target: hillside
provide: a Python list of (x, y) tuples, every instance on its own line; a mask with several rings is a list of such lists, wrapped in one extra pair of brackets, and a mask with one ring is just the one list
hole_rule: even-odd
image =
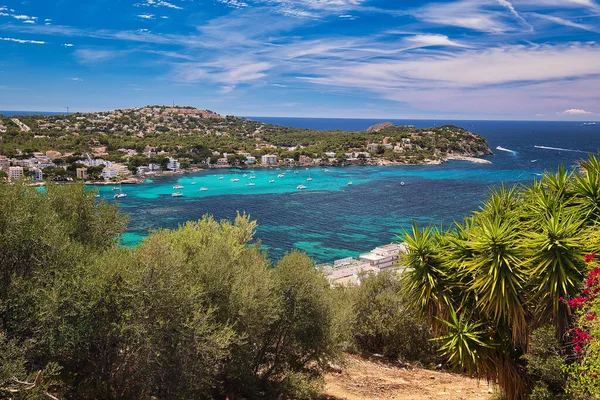
[(349, 355), (346, 364), (341, 373), (331, 372), (325, 376), (325, 395), (322, 400), (361, 400), (365, 399), (416, 400), (484, 400), (490, 398), (490, 387), (487, 382), (481, 381), (450, 373), (426, 370), (417, 368), (408, 368), (398, 367), (381, 362), (372, 361)]
[(320, 131), (272, 125), (233, 116), (222, 116), (212, 111), (186, 107), (149, 106), (141, 108), (134, 108), (101, 112), (46, 116), (0, 116), (0, 155), (22, 159), (30, 157), (35, 153), (55, 152), (52, 158), (63, 158), (72, 163), (86, 153), (94, 157), (125, 164), (132, 169), (153, 162), (164, 166), (166, 157), (177, 158), (184, 169), (189, 166), (234, 166), (261, 162), (260, 156), (267, 154), (276, 155), (278, 163), (309, 165), (331, 165), (350, 164), (377, 165), (393, 163), (404, 164), (416, 164), (441, 161), (454, 156), (478, 156), (492, 154), (485, 139), (456, 126), (449, 125), (427, 129), (419, 129), (412, 126), (397, 126), (387, 123), (370, 130), (360, 132)]

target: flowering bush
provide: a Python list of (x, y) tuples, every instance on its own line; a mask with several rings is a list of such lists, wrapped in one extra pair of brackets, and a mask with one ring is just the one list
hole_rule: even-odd
[(567, 301), (569, 305), (577, 314), (576, 326), (571, 332), (571, 341), (578, 359), (567, 368), (570, 376), (567, 388), (568, 393), (575, 399), (600, 399), (600, 339), (600, 320), (598, 316), (600, 312), (600, 268), (597, 263), (595, 254), (584, 255), (585, 262), (591, 264), (591, 270), (585, 283), (585, 287), (579, 296)]

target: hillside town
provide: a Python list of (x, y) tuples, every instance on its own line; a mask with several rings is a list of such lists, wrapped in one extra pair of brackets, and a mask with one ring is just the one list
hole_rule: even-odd
[(492, 154), (484, 138), (451, 125), (427, 129), (418, 129), (413, 126), (395, 126), (390, 123), (381, 123), (361, 132), (319, 131), (271, 125), (247, 119), (230, 116), (225, 117), (211, 111), (187, 107), (148, 106), (148, 107), (81, 114), (10, 116), (0, 116), (0, 175), (12, 181), (26, 176), (36, 182), (42, 180), (137, 183), (147, 176), (188, 172), (208, 168), (229, 168), (291, 166), (384, 165), (440, 163), (453, 158), (469, 158)]

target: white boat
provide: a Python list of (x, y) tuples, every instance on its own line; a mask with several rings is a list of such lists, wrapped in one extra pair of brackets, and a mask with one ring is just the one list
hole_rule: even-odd
[(254, 179), (257, 178), (253, 175), (252, 175), (248, 178), (250, 179)]
[(98, 198), (100, 197), (100, 194), (96, 194), (95, 197)]
[(297, 188), (298, 190), (302, 190), (306, 189), (306, 186), (302, 185), (298, 185)]
[(197, 183), (194, 181), (190, 183), (193, 185), (194, 185)]
[(243, 177), (247, 177), (247, 173), (246, 175), (244, 172)]
[(405, 186), (405, 182), (403, 181), (401, 181), (400, 184), (401, 186)]
[(285, 171), (288, 172), (288, 173), (292, 171), (288, 169)]
[(311, 177), (307, 178), (307, 181), (312, 181), (313, 179), (314, 178)]
[(328, 172), (329, 171), (326, 167), (324, 170), (324, 172)]
[(175, 192), (170, 196), (175, 197), (182, 197), (183, 195), (183, 194), (179, 192)]
[(115, 194), (114, 197), (115, 198), (117, 199), (127, 197), (127, 194), (123, 193), (117, 193), (119, 194)]
[(202, 187), (201, 186), (200, 191), (206, 191), (209, 189), (205, 187)]
[(273, 179), (269, 180), (269, 183), (274, 183), (275, 181), (276, 180)]
[(230, 179), (230, 182), (238, 182), (239, 180), (239, 178), (234, 178)]
[(280, 174), (279, 173), (278, 178), (282, 178), (286, 175), (284, 174)]
[(353, 184), (352, 180), (351, 182), (350, 180), (347, 184), (347, 186), (352, 186)]
[(299, 173), (296, 169), (294, 172), (294, 174), (298, 174)]
[(225, 179), (223, 178), (225, 177), (221, 176), (217, 179), (220, 180)]
[(250, 182), (245, 185), (247, 186), (254, 186), (256, 185), (252, 182)]
[(176, 185), (172, 187), (174, 188), (173, 189), (177, 190), (185, 188), (181, 185)]
[(112, 190), (121, 190), (121, 188), (119, 187), (113, 187)]

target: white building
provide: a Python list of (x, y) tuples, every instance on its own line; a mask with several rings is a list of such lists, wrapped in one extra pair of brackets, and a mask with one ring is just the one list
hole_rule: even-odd
[(324, 272), (331, 285), (355, 285), (360, 284), (359, 274), (364, 273), (373, 273), (377, 274), (379, 270), (371, 265), (367, 262), (348, 257), (340, 260), (335, 260), (333, 266), (328, 266), (324, 268)]
[(119, 168), (111, 167), (104, 167), (102, 171), (102, 176), (105, 180), (109, 180), (118, 176), (120, 170)]
[(13, 167), (9, 167), (8, 170), (8, 175), (10, 180), (17, 180), (24, 176), (24, 171), (23, 167), (17, 166)]
[(31, 169), (34, 173), (34, 180), (38, 182), (42, 181), (43, 179), (43, 173), (41, 169), (37, 168), (33, 168)]
[(6, 172), (8, 172), (8, 170), (10, 166), (10, 160), (5, 156), (0, 156), (0, 169)]
[(248, 164), (254, 164), (256, 162), (256, 158), (253, 156), (248, 155), (247, 157), (246, 155), (246, 159), (245, 163)]
[(261, 158), (261, 164), (266, 165), (277, 165), (278, 163), (278, 159), (276, 155), (272, 155), (268, 154), (269, 155), (263, 155)]
[(170, 157), (167, 165), (167, 169), (174, 171), (178, 170), (180, 169), (180, 165), (179, 161), (171, 157)]
[(398, 261), (401, 253), (407, 253), (407, 249), (405, 245), (401, 244), (389, 244), (391, 245), (381, 246), (376, 248), (369, 253), (360, 255), (359, 260), (367, 262), (372, 266), (381, 270), (398, 267)]

